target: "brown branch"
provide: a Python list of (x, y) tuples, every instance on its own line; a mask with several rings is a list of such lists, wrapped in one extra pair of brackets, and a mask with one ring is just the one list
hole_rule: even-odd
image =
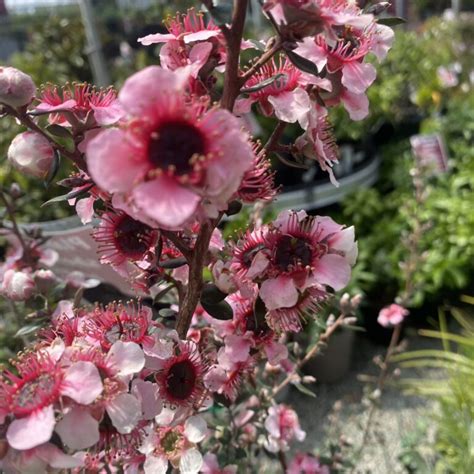
[(301, 369), (308, 361), (314, 357), (321, 348), (325, 345), (332, 335), (342, 324), (347, 315), (341, 314), (335, 322), (330, 326), (326, 330), (320, 337), (318, 341), (312, 349), (307, 353), (303, 359), (296, 363), (291, 373), (278, 385), (273, 389), (273, 396), (275, 396), (285, 387), (292, 382), (297, 371)]
[(28, 259), (28, 255), (30, 251), (30, 247), (26, 242), (21, 231), (18, 226), (16, 220), (14, 208), (7, 198), (2, 190), (0, 190), (0, 199), (4, 204), (11, 223), (13, 232), (17, 237), (23, 249), (25, 259)]
[(221, 106), (226, 109), (232, 111), (235, 101), (240, 91), (239, 66), (240, 53), (245, 21), (248, 5), (248, 0), (234, 0), (234, 8), (232, 20), (232, 25), (226, 37), (227, 58), (226, 61), (224, 83), (224, 89), (221, 101)]
[(278, 144), (280, 139), (283, 134), (284, 131), (288, 124), (288, 123), (280, 121), (279, 121), (272, 133), (270, 137), (264, 146), (264, 149), (268, 152), (270, 152), (274, 150), (274, 149)]
[(182, 240), (177, 233), (170, 231), (165, 230), (161, 230), (161, 234), (166, 238), (171, 241), (176, 248), (181, 252), (188, 262), (192, 259), (192, 250)]
[(176, 329), (181, 339), (185, 339), (196, 307), (200, 298), (203, 285), (203, 269), (208, 250), (211, 237), (217, 222), (208, 221), (203, 223), (199, 232), (194, 248), (191, 253), (191, 257), (189, 261), (189, 270), (188, 285), (181, 304), (177, 322)]
[(254, 74), (260, 70), (263, 65), (267, 63), (274, 55), (282, 49), (282, 45), (281, 41), (279, 37), (277, 37), (272, 47), (262, 54), (254, 64), (242, 75), (240, 79), (241, 85), (244, 85), (247, 80), (251, 78)]

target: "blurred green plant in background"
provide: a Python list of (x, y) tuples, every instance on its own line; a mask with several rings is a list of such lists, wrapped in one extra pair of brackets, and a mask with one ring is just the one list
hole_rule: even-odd
[[(428, 330), (420, 331), (421, 335), (439, 339), (442, 343), (442, 349), (421, 350), (403, 353), (394, 358), (402, 367), (433, 368), (441, 369), (444, 375), (440, 378), (432, 379), (402, 379), (401, 384), (407, 393), (432, 398), (437, 402), (437, 409), (430, 415), (435, 423), (435, 439), (432, 447), (434, 459), (430, 461), (416, 449), (412, 449), (410, 460), (418, 459), (418, 466), (434, 464), (434, 469), (427, 471), (422, 466), (408, 472), (433, 472), (439, 474), (470, 474), (474, 465), (474, 312), (473, 306), (460, 308), (456, 307), (449, 308), (449, 312), (458, 324), (460, 331), (451, 332), (448, 330), (447, 315), (444, 309), (439, 311), (439, 330)], [(461, 300), (474, 306), (474, 298), (465, 296)]]

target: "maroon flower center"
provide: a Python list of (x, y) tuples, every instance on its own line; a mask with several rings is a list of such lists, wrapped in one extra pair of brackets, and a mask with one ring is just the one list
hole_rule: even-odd
[(287, 235), (283, 235), (278, 239), (274, 258), (276, 266), (283, 271), (289, 271), (298, 266), (302, 266), (304, 267), (311, 264), (313, 253), (310, 244), (303, 239)]
[(148, 147), (148, 154), (150, 162), (156, 167), (167, 171), (171, 171), (175, 174), (179, 176), (191, 173), (197, 160), (202, 156), (206, 154), (206, 141), (204, 136), (200, 130), (192, 124), (183, 120), (181, 121), (175, 121), (162, 124), (152, 135)]
[(51, 403), (56, 399), (57, 387), (57, 380), (54, 374), (47, 373), (38, 375), (37, 377), (24, 383), (18, 389), (13, 398), (14, 413), (19, 415), (32, 413), (35, 409), (42, 408)]
[(166, 387), (169, 393), (174, 399), (181, 400), (186, 400), (193, 394), (196, 384), (197, 375), (195, 365), (189, 360), (182, 360), (172, 365), (169, 369), (166, 378)]
[(152, 229), (147, 225), (137, 221), (126, 215), (125, 214), (116, 227), (114, 233), (117, 248), (126, 256), (132, 259), (138, 259), (142, 257), (148, 249), (150, 244), (149, 240)]

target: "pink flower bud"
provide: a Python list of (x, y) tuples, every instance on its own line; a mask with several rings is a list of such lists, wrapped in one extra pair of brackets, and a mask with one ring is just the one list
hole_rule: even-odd
[(35, 293), (35, 284), (30, 273), (22, 271), (17, 271), (13, 269), (10, 269), (5, 272), (0, 291), (5, 297), (15, 301), (24, 301), (30, 298)]
[(39, 178), (45, 178), (50, 170), (54, 157), (54, 151), (47, 139), (38, 133), (27, 131), (16, 136), (12, 142), (8, 150), (8, 160), (14, 167), (25, 174)]
[(31, 102), (35, 95), (36, 91), (36, 87), (31, 77), (28, 75), (12, 67), (0, 67), (0, 103), (3, 103), (12, 107), (19, 107), (27, 105)]
[(48, 292), (55, 284), (57, 280), (55, 275), (51, 270), (41, 269), (35, 272), (34, 276), (34, 280), (37, 288), (39, 292), (44, 294)]

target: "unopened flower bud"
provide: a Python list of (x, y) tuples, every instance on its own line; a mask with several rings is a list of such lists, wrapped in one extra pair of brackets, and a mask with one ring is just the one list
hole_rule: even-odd
[(24, 301), (30, 298), (35, 293), (35, 284), (30, 273), (23, 271), (17, 271), (13, 269), (8, 269), (4, 275), (0, 290), (3, 295), (13, 301)]
[(34, 280), (37, 288), (40, 293), (44, 294), (50, 291), (57, 281), (56, 277), (52, 271), (44, 269), (40, 269), (35, 272), (34, 276)]
[(54, 151), (47, 139), (38, 133), (27, 131), (16, 136), (12, 142), (8, 150), (8, 160), (14, 167), (25, 174), (39, 178), (45, 178), (51, 168), (52, 163), (54, 159)]
[(15, 108), (27, 105), (31, 102), (35, 95), (36, 91), (36, 87), (31, 77), (21, 71), (12, 67), (0, 67), (0, 102)]
[(308, 375), (304, 376), (303, 375), (302, 382), (305, 384), (314, 383), (316, 382), (316, 378), (312, 376)]
[(13, 199), (17, 199), (23, 195), (22, 191), (18, 183), (12, 183), (9, 190), (9, 194)]
[(348, 326), (349, 326), (353, 325), (357, 323), (357, 318), (355, 317), (348, 317), (343, 319), (343, 325)]
[(357, 309), (361, 303), (363, 298), (361, 294), (356, 294), (351, 300), (351, 306), (353, 310)]

